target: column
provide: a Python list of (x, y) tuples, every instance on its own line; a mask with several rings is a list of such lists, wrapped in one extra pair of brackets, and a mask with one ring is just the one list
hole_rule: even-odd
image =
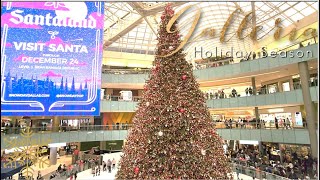
[(251, 77), (252, 88), (253, 90), (253, 95), (256, 95), (257, 94), (256, 90), (256, 86), (255, 77)]
[(260, 157), (263, 157), (264, 153), (265, 153), (262, 145), (262, 141), (257, 142), (260, 144), (258, 144), (259, 148), (259, 153)]
[(293, 81), (292, 78), (290, 78), (289, 83), (290, 87), (290, 91), (293, 91), (294, 89)]
[(49, 157), (50, 161), (50, 165), (56, 165), (57, 161), (57, 147), (50, 147), (50, 156)]
[(55, 132), (59, 132), (60, 128), (59, 127), (60, 123), (60, 119), (59, 116), (54, 116), (52, 120), (53, 120), (52, 123), (52, 131)]
[(318, 147), (317, 149), (318, 143), (317, 139), (316, 126), (316, 112), (314, 103), (312, 102), (310, 90), (309, 85), (310, 75), (308, 70), (308, 66), (307, 62), (299, 62), (298, 65), (301, 82), (302, 92), (304, 104), (306, 112), (306, 118), (307, 126), (309, 134), (311, 147), (311, 155), (314, 159), (318, 157)]
[(100, 150), (106, 150), (106, 141), (100, 141)]
[(283, 88), (282, 83), (284, 82), (278, 82), (278, 88), (277, 92), (283, 92)]

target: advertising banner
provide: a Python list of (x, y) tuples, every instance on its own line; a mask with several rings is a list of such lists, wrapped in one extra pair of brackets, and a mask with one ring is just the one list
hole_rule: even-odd
[(64, 115), (69, 116), (78, 115), (100, 115), (99, 109), (100, 98), (103, 34), (104, 2), (3, 2), (1, 12), (1, 116), (41, 116)]
[(295, 112), (295, 125), (299, 126), (303, 126), (303, 121), (301, 112)]

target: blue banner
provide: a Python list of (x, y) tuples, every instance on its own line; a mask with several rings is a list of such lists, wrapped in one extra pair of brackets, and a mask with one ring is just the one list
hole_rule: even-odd
[(101, 78), (103, 44), (104, 2), (4, 2), (1, 12), (1, 116), (51, 116), (55, 115), (76, 116), (82, 115), (95, 116), (100, 115), (100, 100)]

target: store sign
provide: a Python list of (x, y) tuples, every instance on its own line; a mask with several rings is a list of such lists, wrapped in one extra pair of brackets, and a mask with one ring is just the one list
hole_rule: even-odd
[(301, 126), (303, 126), (303, 122), (301, 112), (295, 112), (295, 121), (296, 125)]
[(1, 116), (41, 116), (64, 115), (100, 115), (99, 109), (100, 97), (103, 32), (104, 2), (3, 2), (1, 11), (1, 107)]
[(121, 97), (122, 100), (125, 101), (132, 101), (132, 91), (120, 91)]

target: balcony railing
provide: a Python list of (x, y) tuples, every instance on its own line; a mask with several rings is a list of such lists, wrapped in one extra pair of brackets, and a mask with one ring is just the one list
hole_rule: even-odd
[(289, 180), (288, 178), (271, 173), (264, 171), (251, 167), (249, 167), (234, 163), (232, 163), (233, 167), (233, 172), (234, 172), (247, 175), (251, 177), (253, 177), (259, 179), (277, 180)]
[[(116, 124), (114, 125), (87, 125), (81, 126), (83, 125), (75, 126), (63, 126), (51, 127), (53, 126), (30, 127), (30, 131), (34, 132), (35, 133), (58, 132), (84, 131), (99, 131), (104, 130), (102, 131), (117, 130), (129, 130), (132, 126), (132, 124)], [(240, 123), (234, 122), (215, 122), (215, 127), (216, 129), (284, 129), (288, 130), (293, 129), (305, 129), (306, 127), (306, 123), (302, 126), (298, 126), (296, 127), (291, 124), (287, 126), (279, 124), (277, 128), (275, 124), (273, 122), (271, 126), (266, 126), (260, 123), (254, 122), (252, 122), (248, 121), (250, 122), (245, 122), (241, 125)], [(25, 131), (28, 129), (25, 127), (1, 127), (1, 133), (2, 135), (13, 134), (19, 134), (23, 131)]]

